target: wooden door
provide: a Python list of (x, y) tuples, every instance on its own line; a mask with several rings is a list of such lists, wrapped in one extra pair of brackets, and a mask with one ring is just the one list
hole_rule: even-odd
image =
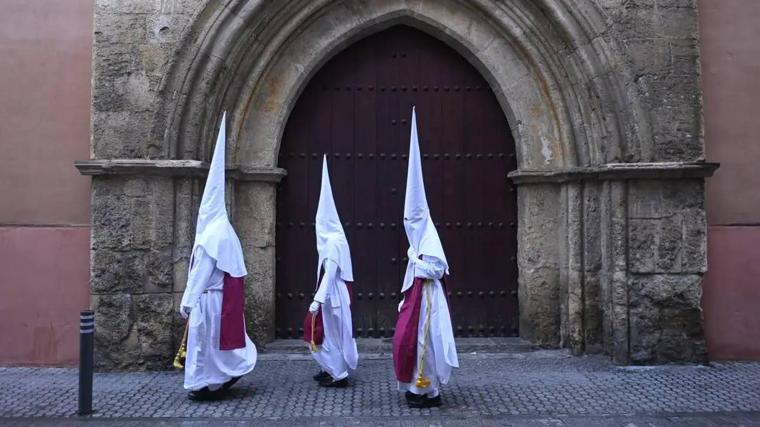
[(312, 297), (316, 280), (316, 258), (314, 219), (319, 195), (322, 154), (327, 154), (335, 200), (351, 248), (355, 278), (353, 312), (356, 337), (392, 337), (408, 245), (402, 219), (412, 104), (417, 106), (418, 129), (428, 201), (452, 271), (446, 282), (456, 336), (513, 336), (518, 334), (516, 242), (516, 192), (506, 173), (516, 168), (514, 144), (506, 119), (490, 87), (476, 69), (448, 45), (416, 29), (399, 25), (365, 38), (335, 56), (314, 76), (297, 102), (287, 124), (279, 155), (279, 165), (289, 172), (278, 187), (276, 243), (276, 335), (280, 338), (299, 338), (303, 317)]

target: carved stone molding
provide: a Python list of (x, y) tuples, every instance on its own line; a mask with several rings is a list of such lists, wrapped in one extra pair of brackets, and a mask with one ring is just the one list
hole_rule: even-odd
[[(209, 167), (209, 163), (196, 160), (157, 160), (135, 159), (109, 159), (105, 160), (82, 160), (73, 162), (82, 175), (96, 176), (109, 175), (172, 176), (182, 176), (199, 177), (206, 176)], [(283, 168), (263, 168), (233, 166), (226, 168), (226, 178), (240, 181), (267, 182), (278, 183), (287, 173)]]
[(508, 177), (516, 184), (557, 183), (588, 180), (602, 181), (640, 179), (670, 179), (703, 178), (711, 177), (719, 167), (719, 163), (693, 162), (655, 162), (651, 163), (611, 163), (597, 167), (589, 167), (546, 170), (529, 170), (519, 169), (510, 173)]

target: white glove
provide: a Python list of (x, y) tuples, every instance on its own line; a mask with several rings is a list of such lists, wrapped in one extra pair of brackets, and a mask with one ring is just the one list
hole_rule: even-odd
[(313, 314), (317, 314), (319, 310), (321, 304), (319, 303), (320, 302), (314, 301), (310, 304), (309, 308), (309, 312), (310, 312)]
[(400, 312), (405, 300), (406, 299), (402, 299), (399, 304), (398, 307), (398, 312)]
[(407, 254), (410, 262), (414, 263), (418, 261), (418, 255), (414, 248), (410, 246), (407, 251)]
[(183, 319), (187, 320), (189, 317), (191, 310), (192, 310), (191, 307), (185, 306), (181, 306), (179, 312)]

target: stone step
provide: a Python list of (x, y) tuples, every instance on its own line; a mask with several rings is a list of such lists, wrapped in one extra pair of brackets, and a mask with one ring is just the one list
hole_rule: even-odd
[[(479, 337), (475, 338), (456, 338), (457, 353), (526, 353), (540, 348), (519, 337)], [(259, 352), (266, 354), (308, 354), (307, 343), (297, 339), (281, 339), (259, 346)], [(360, 354), (391, 354), (391, 338), (357, 338), (357, 344)]]

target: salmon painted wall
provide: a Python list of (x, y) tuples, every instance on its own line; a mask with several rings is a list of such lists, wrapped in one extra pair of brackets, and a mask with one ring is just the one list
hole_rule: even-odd
[(89, 179), (80, 176), (73, 166), (73, 160), (89, 158), (91, 52), (93, 29), (93, 0), (3, 0), (0, 15), (0, 156), (0, 252), (0, 317), (4, 322), (0, 336), (0, 365), (71, 365), (78, 360), (78, 315), (89, 303), (89, 243), (90, 225)]
[(760, 254), (760, 115), (760, 13), (760, 0), (700, 0), (700, 28), (707, 160), (721, 162), (721, 168), (707, 183), (708, 249), (708, 273), (703, 283), (703, 303), (708, 349), (712, 360), (739, 359), (760, 359)]

